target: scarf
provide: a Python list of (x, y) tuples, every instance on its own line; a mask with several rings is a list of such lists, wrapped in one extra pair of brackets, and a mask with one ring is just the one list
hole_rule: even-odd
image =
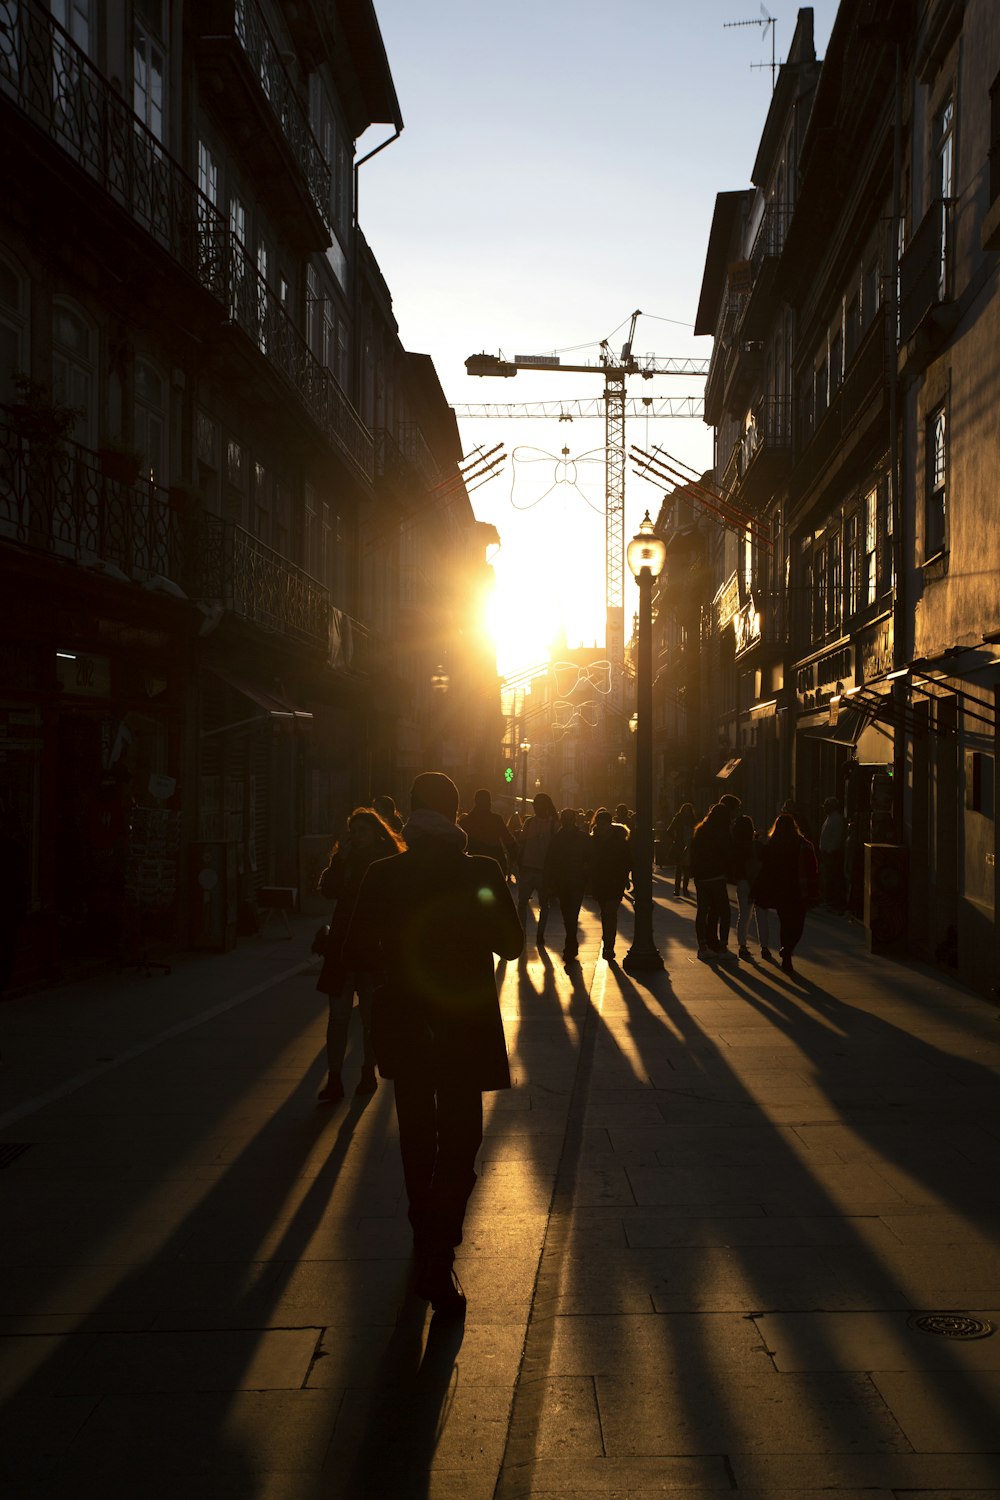
[(427, 839), (433, 839), (459, 852), (465, 852), (468, 840), (465, 832), (453, 821), (441, 814), (427, 809), (415, 809), (402, 830), (402, 836), (408, 847)]

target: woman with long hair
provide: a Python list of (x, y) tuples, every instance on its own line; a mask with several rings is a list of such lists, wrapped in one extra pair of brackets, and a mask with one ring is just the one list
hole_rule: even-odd
[(813, 844), (802, 835), (795, 817), (790, 812), (782, 812), (776, 818), (770, 830), (768, 841), (763, 851), (763, 867), (761, 882), (767, 896), (766, 904), (776, 910), (779, 923), (781, 966), (785, 973), (795, 975), (791, 957), (803, 934), (806, 910), (813, 899), (812, 889), (816, 879), (817, 863)]
[(363, 1038), (363, 1065), (356, 1094), (370, 1094), (376, 1090), (375, 1059), (371, 1033), (372, 973), (362, 960), (349, 966), (342, 952), (362, 880), (371, 862), (398, 853), (405, 848), (403, 841), (372, 808), (358, 807), (350, 814), (344, 836), (333, 845), (328, 866), (320, 876), (319, 891), (324, 897), (337, 902), (324, 947), (324, 962), (316, 988), (328, 996), (329, 1010), (326, 1040), (328, 1079), (318, 1098), (321, 1103), (337, 1103), (345, 1096), (341, 1074), (356, 994), (361, 1017)]

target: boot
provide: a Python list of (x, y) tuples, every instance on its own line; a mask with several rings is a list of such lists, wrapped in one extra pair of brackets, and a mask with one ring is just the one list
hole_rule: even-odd
[(374, 1093), (378, 1087), (374, 1065), (363, 1065), (360, 1080), (355, 1091), (355, 1095), (369, 1095)]

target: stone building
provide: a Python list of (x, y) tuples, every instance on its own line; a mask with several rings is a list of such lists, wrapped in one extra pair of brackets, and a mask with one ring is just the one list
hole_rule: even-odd
[(811, 10), (803, 9), (774, 91), (748, 189), (718, 195), (696, 326), (715, 338), (705, 411), (717, 434), (717, 483), (747, 524), (715, 575), (707, 647), (732, 658), (730, 696), (717, 718), (720, 738), (740, 762), (735, 784), (760, 822), (790, 795), (815, 833), (826, 796), (840, 796), (851, 823), (849, 901), (879, 944), (897, 943), (951, 965), (984, 990), (997, 983), (995, 755), (1000, 536), (990, 482), (1000, 455), (991, 395), (997, 381), (997, 188), (1000, 19), (988, 2), (842, 0), (823, 64), (814, 57)]
[(488, 583), (486, 548), (496, 533), (476, 521), (461, 477), (458, 432), (430, 360), (402, 348), (389, 293), (356, 219), (357, 186), (372, 125), (380, 148), (398, 137), (403, 121), (371, 0), (133, 0), (120, 6), (23, 0), (7, 9), (0, 45), (0, 130), (7, 149), (0, 236), (0, 796), (21, 925), (12, 983), (44, 982), (87, 960), (134, 959), (177, 941), (224, 949), (276, 890), (310, 892), (333, 833), (350, 807), (383, 790), (404, 798), (409, 775), (432, 745), (415, 745), (443, 658), (452, 684), (477, 683), (473, 709), (450, 727), (450, 763), (472, 776), (499, 748), (499, 694), (473, 614)]

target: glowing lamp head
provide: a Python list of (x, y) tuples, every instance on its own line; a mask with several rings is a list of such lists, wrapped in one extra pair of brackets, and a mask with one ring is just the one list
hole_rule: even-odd
[(637, 579), (646, 571), (653, 580), (661, 574), (666, 558), (666, 545), (655, 532), (647, 510), (637, 534), (629, 542), (627, 548), (627, 561), (631, 572)]

